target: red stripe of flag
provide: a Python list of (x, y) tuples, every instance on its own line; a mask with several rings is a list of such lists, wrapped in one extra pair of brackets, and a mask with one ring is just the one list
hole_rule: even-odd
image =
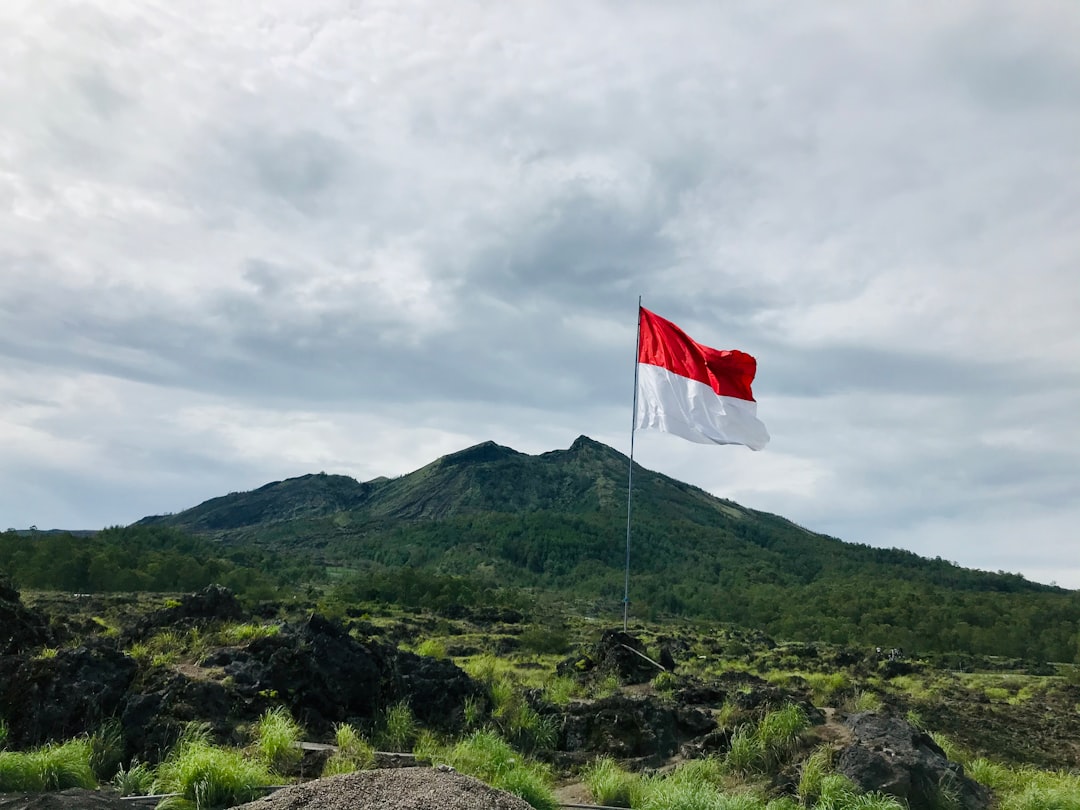
[(756, 361), (753, 356), (737, 350), (718, 350), (695, 342), (678, 326), (642, 307), (640, 311), (640, 337), (638, 362), (658, 366), (680, 376), (688, 378), (709, 386), (719, 395), (750, 401), (754, 401), (751, 386), (756, 373)]

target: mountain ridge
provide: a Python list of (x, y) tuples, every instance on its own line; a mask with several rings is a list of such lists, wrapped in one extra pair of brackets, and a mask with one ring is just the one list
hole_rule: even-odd
[[(363, 482), (344, 475), (308, 474), (266, 484), (254, 490), (220, 496), (171, 515), (144, 517), (135, 525), (167, 525), (222, 540), (262, 541), (272, 544), (285, 527), (293, 530), (295, 545), (309, 535), (325, 546), (389, 532), (407, 532), (407, 525), (469, 523), (477, 534), (477, 522), (505, 522), (505, 515), (544, 516), (561, 532), (570, 516), (590, 524), (605, 523), (613, 530), (625, 522), (627, 455), (586, 436), (579, 436), (569, 447), (530, 455), (488, 440), (443, 456), (409, 473), (392, 478), (382, 476)], [(745, 556), (749, 550), (779, 566), (778, 558), (787, 558), (774, 578), (808, 582), (830, 567), (824, 557), (832, 556), (834, 567), (850, 566), (852, 553), (883, 559), (902, 568), (944, 568), (953, 579), (958, 571), (967, 572), (967, 587), (976, 587), (972, 575), (988, 590), (1063, 591), (1055, 586), (1031, 582), (1016, 574), (962, 568), (944, 560), (924, 558), (901, 549), (881, 549), (820, 534), (779, 515), (760, 512), (634, 463), (635, 532), (643, 545), (654, 535), (722, 533), (728, 551)]]

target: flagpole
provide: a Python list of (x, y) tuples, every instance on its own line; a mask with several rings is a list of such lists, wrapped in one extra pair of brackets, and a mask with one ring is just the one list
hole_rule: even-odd
[(637, 314), (636, 337), (634, 360), (634, 387), (629, 462), (627, 507), (624, 595), (623, 606), (624, 632), (628, 629), (629, 586), (630, 560), (631, 522), (632, 490), (634, 446), (634, 439), (636, 427), (637, 396), (638, 392), (638, 357), (640, 349), (641, 297), (639, 295)]

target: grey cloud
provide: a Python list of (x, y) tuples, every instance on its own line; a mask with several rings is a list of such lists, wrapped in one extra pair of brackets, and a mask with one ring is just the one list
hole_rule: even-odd
[(938, 39), (935, 50), (935, 66), (943, 69), (942, 74), (955, 82), (956, 87), (991, 110), (1011, 115), (1030, 114), (1035, 108), (1051, 106), (1073, 107), (1080, 102), (1080, 56), (1073, 47), (1060, 47), (1068, 43), (1075, 44), (1080, 28), (1075, 13), (1067, 11), (1065, 5), (1043, 4), (1040, 14), (1018, 15), (1012, 7), (1004, 4), (987, 8), (975, 17), (956, 24)]

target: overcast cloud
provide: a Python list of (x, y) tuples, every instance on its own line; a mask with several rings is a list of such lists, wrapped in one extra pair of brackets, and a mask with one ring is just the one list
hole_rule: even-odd
[(1080, 589), (1080, 48), (1080, 4), (1057, 2), (540, 2), (162, 2), (4, 2), (0, 13), (0, 525), (91, 529), (188, 507), (213, 496), (320, 469), (365, 479), (408, 472), (441, 455), (488, 439), (531, 453), (566, 447), (581, 433), (628, 452), (636, 297), (704, 343), (757, 355), (759, 414), (774, 437), (765, 452), (697, 446), (663, 434), (638, 433), (635, 458), (643, 465), (848, 541), (891, 546)]

